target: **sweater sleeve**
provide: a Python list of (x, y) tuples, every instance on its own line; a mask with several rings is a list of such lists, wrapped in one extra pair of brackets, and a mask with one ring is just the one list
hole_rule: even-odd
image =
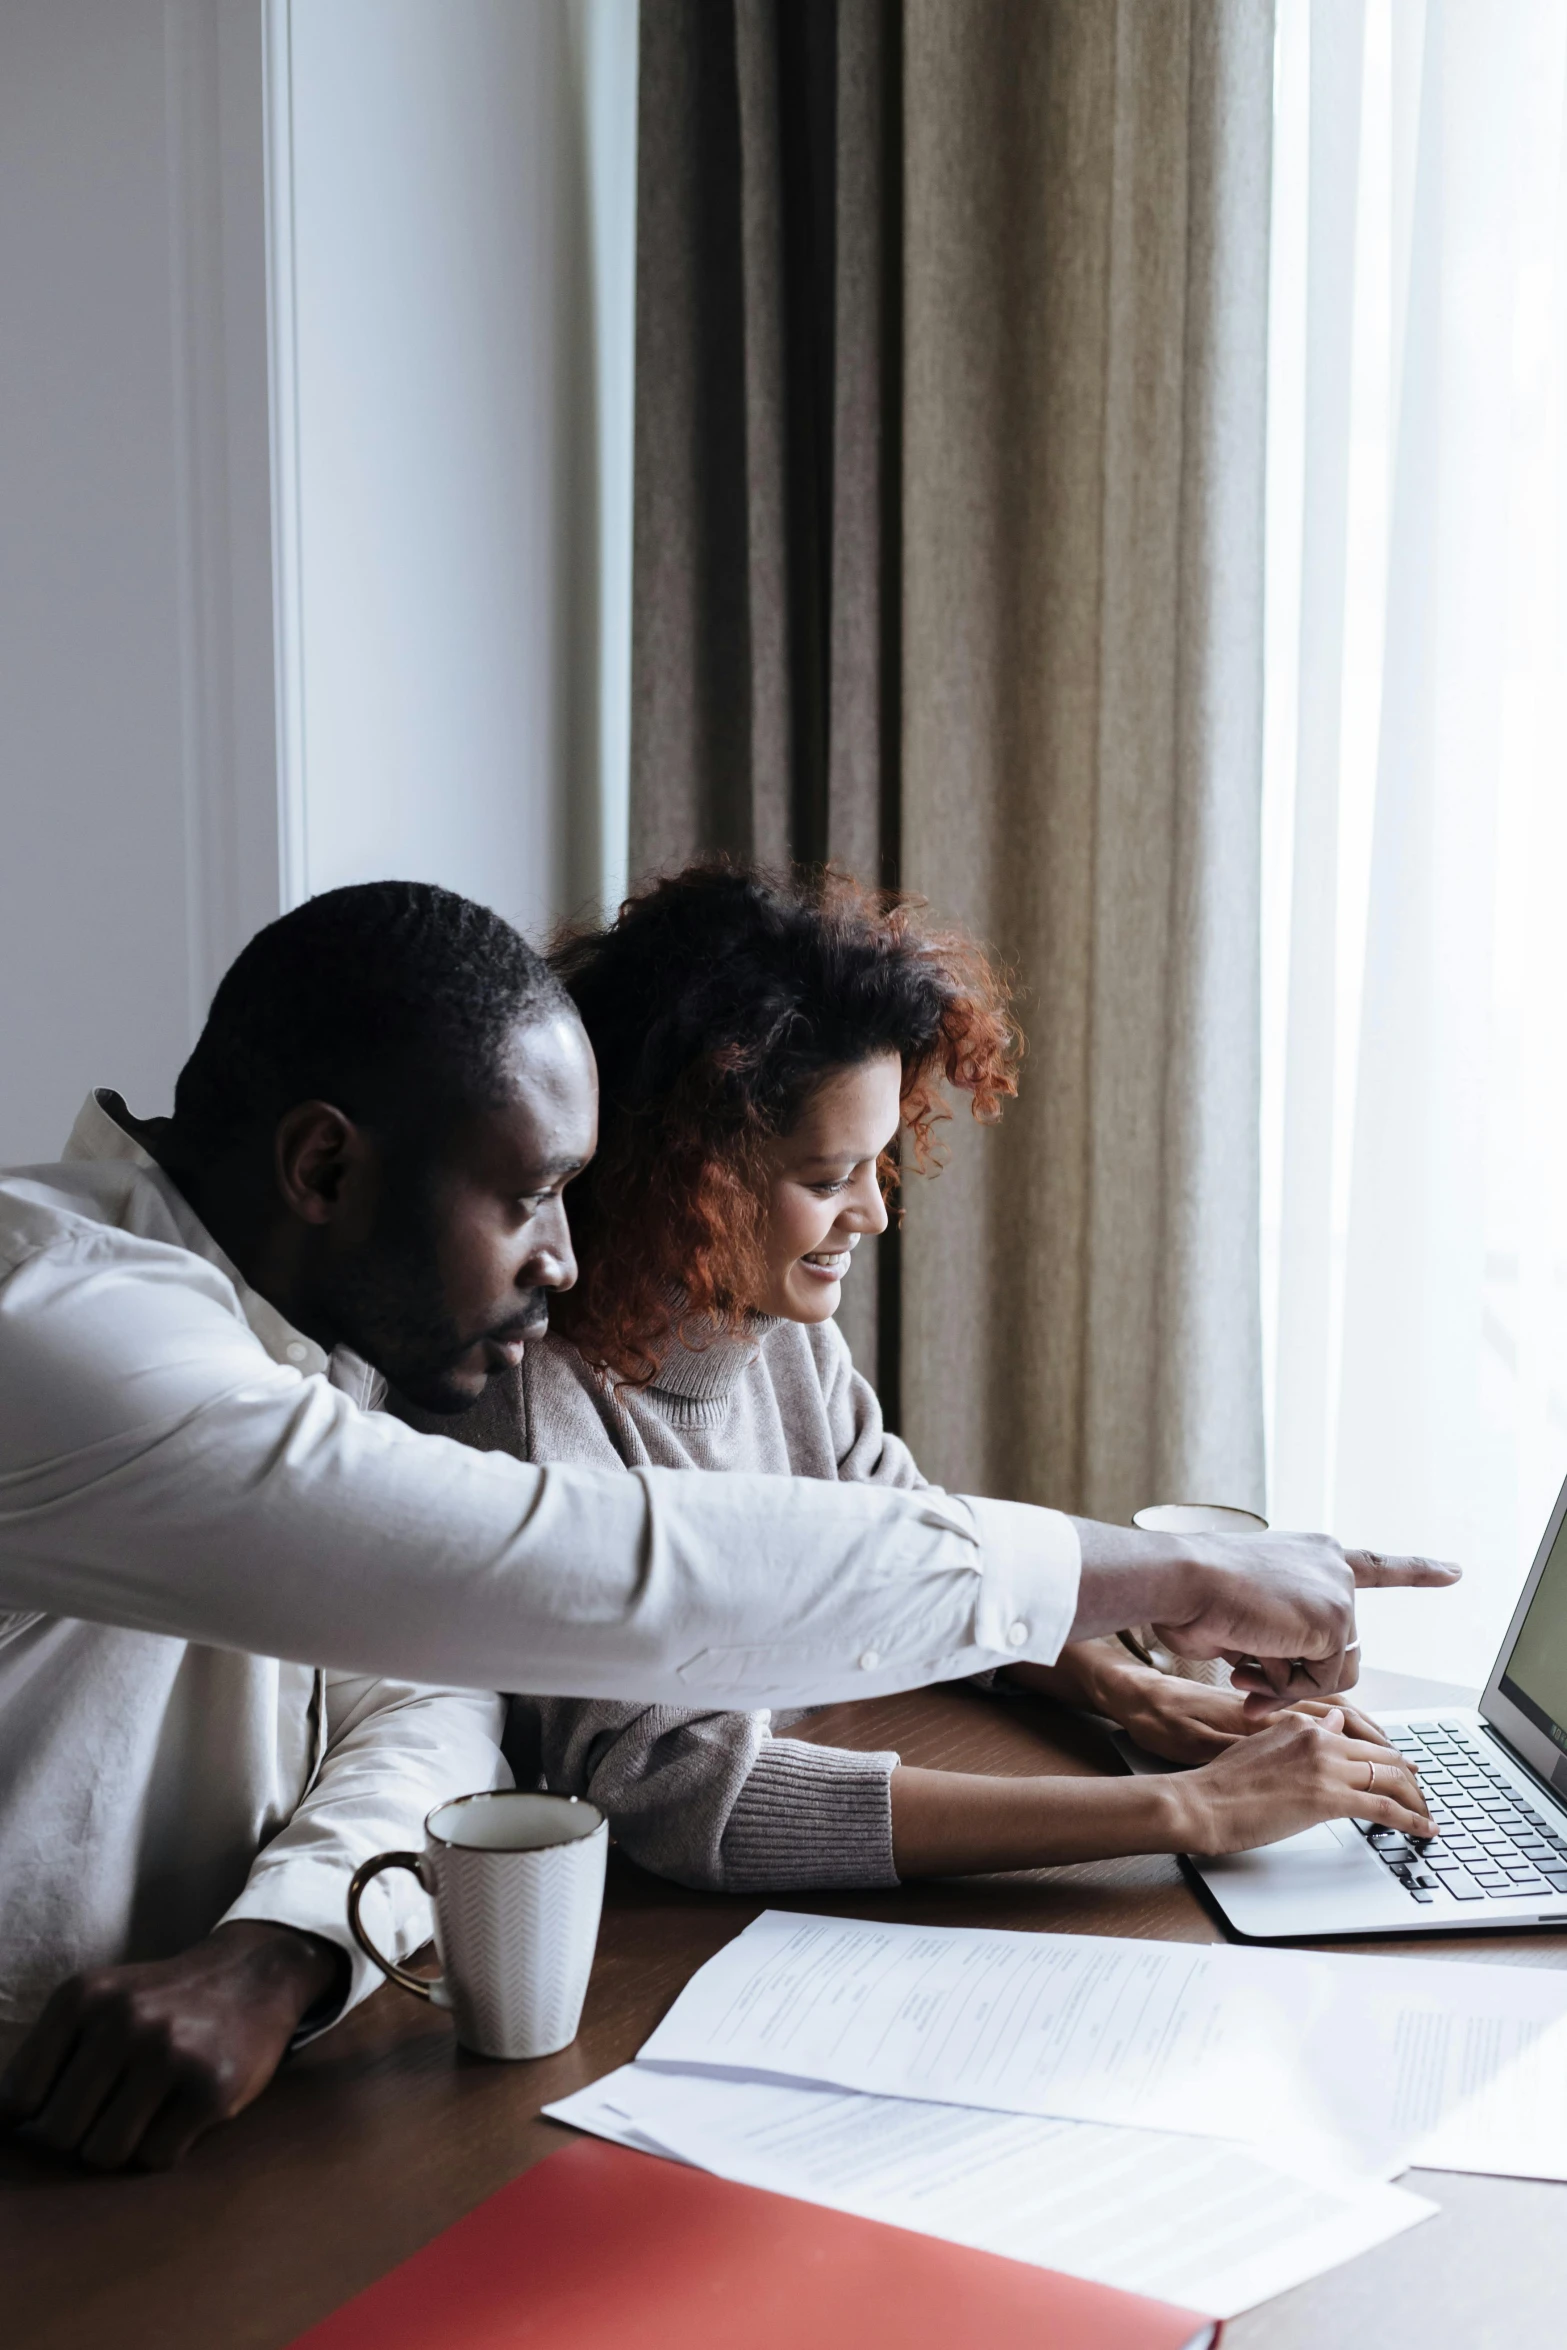
[(832, 1434), (840, 1482), (861, 1482), (907, 1489), (920, 1489), (928, 1486), (908, 1447), (885, 1427), (880, 1401), (873, 1387), (854, 1366), (849, 1347), (834, 1321), (809, 1326), (808, 1334)]
[(730, 1892), (895, 1885), (889, 1783), (898, 1755), (823, 1748), (771, 1734), (766, 1713), (698, 1711), (597, 1701), (514, 1698), (507, 1750), (536, 1752), (540, 1780), (549, 1791), (586, 1797), (605, 1811), (619, 1845), (639, 1866), (695, 1888)]

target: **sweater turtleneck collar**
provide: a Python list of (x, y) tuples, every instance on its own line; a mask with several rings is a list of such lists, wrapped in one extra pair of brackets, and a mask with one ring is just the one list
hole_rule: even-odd
[(746, 1369), (757, 1361), (761, 1342), (778, 1324), (778, 1317), (752, 1315), (745, 1331), (737, 1335), (695, 1318), (687, 1323), (687, 1337), (672, 1331), (660, 1357), (659, 1367), (645, 1392), (685, 1407), (682, 1418), (694, 1414), (704, 1421), (721, 1419), (726, 1414), (735, 1383)]

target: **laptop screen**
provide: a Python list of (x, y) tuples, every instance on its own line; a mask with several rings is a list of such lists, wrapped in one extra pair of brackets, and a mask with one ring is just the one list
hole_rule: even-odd
[(1567, 1520), (1563, 1519), (1500, 1680), (1500, 1692), (1563, 1751), (1567, 1751)]

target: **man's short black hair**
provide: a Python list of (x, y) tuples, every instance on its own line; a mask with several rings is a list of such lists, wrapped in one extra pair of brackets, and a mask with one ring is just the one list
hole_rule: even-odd
[(271, 1133), (286, 1110), (305, 1100), (325, 1099), (357, 1122), (387, 1134), (423, 1129), (495, 1098), (501, 1051), (519, 1021), (572, 1009), (543, 958), (498, 914), (456, 894), (429, 884), (388, 881), (339, 888), (314, 897), (261, 930), (240, 953), (216, 992), (203, 1032), (176, 1083), (175, 1126), (188, 1148), (204, 1157), (222, 1154), (254, 1132)]

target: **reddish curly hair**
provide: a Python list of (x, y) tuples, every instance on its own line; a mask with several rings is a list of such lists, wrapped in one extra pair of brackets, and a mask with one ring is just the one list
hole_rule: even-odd
[[(1021, 1045), (1004, 976), (978, 946), (957, 932), (930, 928), (922, 902), (899, 893), (870, 891), (839, 871), (789, 875), (713, 860), (648, 883), (626, 900), (609, 928), (565, 932), (550, 959), (582, 1018), (599, 1065), (600, 1149), (569, 1195), (580, 1282), (553, 1305), (552, 1316), (595, 1366), (630, 1384), (647, 1383), (676, 1324), (741, 1330), (763, 1280), (767, 1189), (766, 1144), (791, 1130), (812, 1092), (831, 1071), (895, 1051), (902, 1064), (902, 1126), (920, 1172), (937, 1164), (933, 1129), (951, 1114), (943, 1088), (967, 1093), (974, 1118), (990, 1123), (1015, 1091)], [(880, 1172), (886, 1194), (898, 1181), (897, 1156), (884, 1152)]]

